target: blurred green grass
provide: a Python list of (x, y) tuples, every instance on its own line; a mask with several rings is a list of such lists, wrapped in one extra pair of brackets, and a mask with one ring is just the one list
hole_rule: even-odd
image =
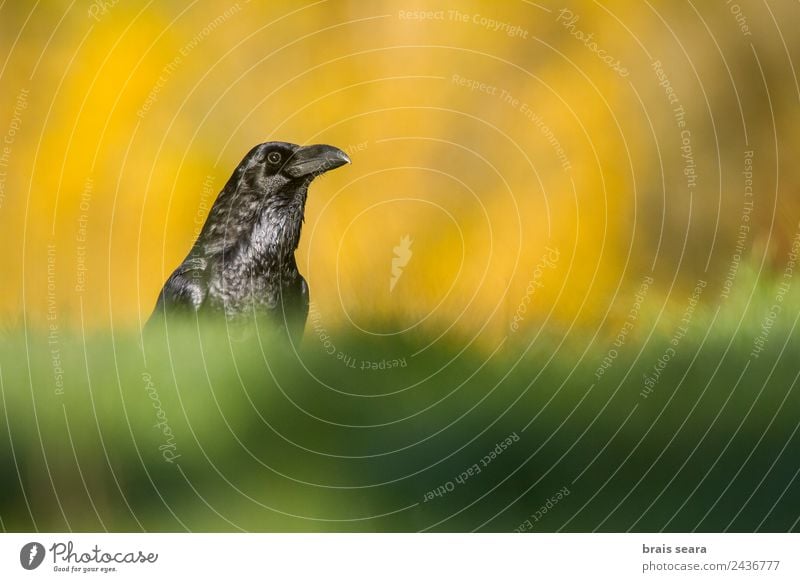
[[(292, 346), (257, 330), (230, 330), (216, 322), (186, 322), (140, 334), (119, 330), (83, 336), (62, 331), (51, 344), (44, 332), (7, 332), (0, 337), (0, 376), (2, 380), (0, 516), (4, 530), (219, 531), (512, 531), (565, 485), (571, 492), (533, 526), (535, 531), (687, 531), (782, 531), (797, 529), (800, 461), (797, 434), (799, 414), (796, 318), (800, 311), (797, 293), (790, 295), (759, 359), (749, 355), (775, 290), (766, 283), (744, 302), (736, 298), (720, 309), (702, 307), (649, 398), (642, 398), (643, 379), (669, 344), (669, 325), (655, 312), (644, 313), (636, 333), (599, 381), (594, 375), (612, 340), (586, 333), (510, 337), (494, 351), (467, 347), (454, 337), (429, 345), (432, 338), (409, 333), (377, 340), (330, 333), (338, 351), (362, 362), (406, 358), (406, 367), (366, 371), (330, 354), (310, 327), (302, 346)], [(521, 438), (462, 484), (453, 480), (515, 432)], [(54, 385), (53, 349), (63, 362), (63, 394)], [(450, 482), (453, 490), (425, 502), (426, 493)]]

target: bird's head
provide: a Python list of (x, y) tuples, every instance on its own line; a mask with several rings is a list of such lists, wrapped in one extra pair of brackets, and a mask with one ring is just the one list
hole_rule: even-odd
[(235, 176), (239, 186), (251, 191), (257, 191), (266, 199), (277, 198), (276, 202), (294, 200), (300, 193), (304, 197), (308, 184), (319, 175), (349, 163), (350, 159), (341, 149), (327, 145), (314, 145), (304, 146), (283, 142), (267, 142), (254, 147), (245, 157), (239, 167), (239, 176)]
[(236, 244), (243, 237), (250, 237), (250, 246), (262, 246), (291, 253), (298, 246), (308, 186), (313, 179), (326, 172), (349, 163), (349, 157), (340, 149), (327, 145), (302, 146), (283, 142), (266, 142), (251, 149), (238, 166), (215, 202), (198, 241), (209, 252), (217, 252)]

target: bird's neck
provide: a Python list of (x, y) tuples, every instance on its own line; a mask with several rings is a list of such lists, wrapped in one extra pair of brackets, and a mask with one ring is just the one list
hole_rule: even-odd
[(224, 262), (230, 265), (234, 262), (244, 267), (248, 265), (271, 266), (281, 271), (296, 269), (294, 253), (299, 244), (307, 189), (305, 185), (292, 196), (274, 196), (265, 201), (261, 193), (242, 190), (232, 193), (223, 192), (213, 206), (203, 231), (197, 242), (203, 255), (224, 257)]
[(303, 217), (303, 207), (293, 202), (267, 205), (262, 209), (249, 234), (248, 241), (254, 260), (260, 260), (275, 259), (282, 263), (289, 263), (294, 264), (294, 253), (299, 244)]

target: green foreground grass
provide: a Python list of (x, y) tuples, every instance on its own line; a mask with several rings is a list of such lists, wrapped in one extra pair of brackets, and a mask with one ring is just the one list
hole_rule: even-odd
[(669, 333), (631, 336), (599, 379), (595, 375), (614, 337), (511, 337), (495, 352), (406, 334), (399, 339), (365, 341), (329, 332), (329, 344), (311, 328), (297, 349), (271, 337), (210, 324), (174, 326), (147, 334), (120, 331), (84, 336), (33, 332), (0, 336), (0, 467), (0, 517), (4, 530), (219, 531), (596, 531), (784, 531), (798, 529), (800, 494), (798, 343), (793, 324), (797, 312), (788, 311), (773, 325), (760, 357), (750, 355), (761, 317), (746, 325), (714, 319), (711, 311), (700, 313), (645, 398), (646, 378), (670, 345)]

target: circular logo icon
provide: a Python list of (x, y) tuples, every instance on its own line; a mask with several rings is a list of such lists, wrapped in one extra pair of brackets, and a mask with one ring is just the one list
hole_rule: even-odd
[(41, 565), (45, 557), (45, 549), (43, 545), (37, 542), (29, 542), (23, 546), (20, 552), (20, 562), (23, 568), (27, 570), (32, 570)]

